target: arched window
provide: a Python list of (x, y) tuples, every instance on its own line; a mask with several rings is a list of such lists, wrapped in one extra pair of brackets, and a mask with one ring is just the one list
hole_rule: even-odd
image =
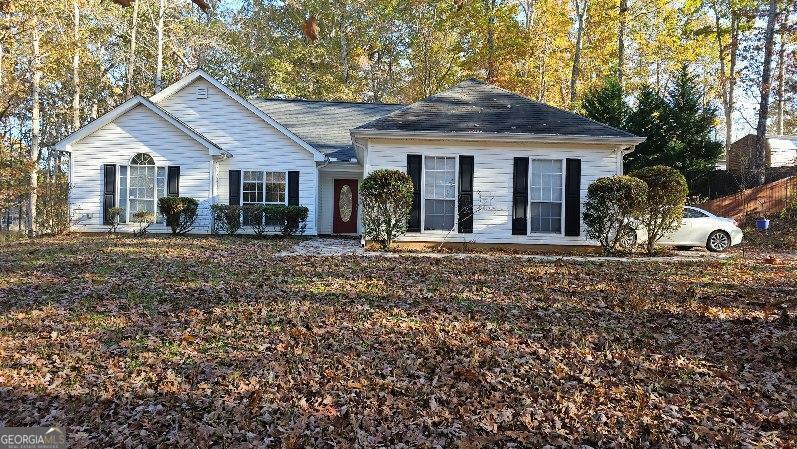
[(143, 153), (137, 153), (131, 160), (130, 165), (155, 165), (154, 159), (149, 154)]
[[(120, 170), (120, 190), (127, 194), (120, 194), (122, 201), (126, 199), (129, 208), (127, 215), (129, 220), (136, 212), (143, 211), (156, 213), (157, 207), (157, 199), (165, 195), (165, 167), (156, 167), (153, 157), (145, 153), (138, 153), (131, 158), (127, 172)], [(126, 182), (127, 188), (122, 184)]]

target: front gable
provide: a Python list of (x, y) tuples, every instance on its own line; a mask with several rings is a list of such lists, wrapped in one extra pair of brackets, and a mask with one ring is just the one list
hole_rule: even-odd
[(265, 113), (209, 75), (201, 70), (197, 70), (152, 97), (152, 101), (179, 118), (224, 145), (237, 157), (243, 156), (252, 151), (273, 150), (275, 145), (283, 151), (287, 148), (298, 149), (310, 154), (314, 161), (321, 162), (327, 158), (322, 153)]
[[(157, 143), (158, 136), (164, 133), (179, 133), (183, 139), (189, 139), (205, 148), (212, 157), (228, 153), (217, 144), (145, 98), (136, 96), (118, 106), (102, 116), (56, 143), (55, 148), (60, 151), (71, 151), (73, 146), (87, 138), (109, 127), (119, 128), (121, 123), (130, 121), (131, 114), (147, 118), (149, 132), (121, 132), (134, 139), (148, 137), (154, 137)], [(136, 118), (131, 121), (136, 122)]]

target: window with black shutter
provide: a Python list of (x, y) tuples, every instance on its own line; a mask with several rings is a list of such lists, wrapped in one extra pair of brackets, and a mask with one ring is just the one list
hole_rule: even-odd
[(229, 205), (233, 205), (240, 206), (241, 202), (241, 170), (229, 170)]
[(528, 173), (529, 159), (522, 157), (514, 157), (513, 171), (512, 224), (512, 235), (527, 235), (527, 218), (528, 196)]
[(581, 212), (581, 200), (580, 196), (581, 186), (581, 159), (566, 159), (565, 188), (565, 236), (580, 236)]
[(104, 171), (103, 206), (103, 224), (112, 224), (108, 214), (110, 209), (116, 206), (116, 165), (112, 164), (104, 164)]
[(407, 155), (407, 172), (411, 179), (413, 184), (413, 198), (408, 223), (408, 232), (420, 232), (421, 228), (421, 187), (422, 165), (422, 155)]
[(473, 233), (473, 218), (474, 213), (473, 206), (473, 188), (474, 166), (474, 156), (459, 156), (459, 174), (458, 197), (458, 233)]

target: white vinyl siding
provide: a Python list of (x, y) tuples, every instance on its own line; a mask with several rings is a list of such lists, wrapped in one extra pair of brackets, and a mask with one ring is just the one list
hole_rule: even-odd
[[(217, 88), (203, 79), (198, 79), (181, 90), (160, 101), (159, 105), (224, 149), (234, 156), (218, 164), (215, 186), (217, 194), (216, 203), (227, 204), (229, 200), (229, 170), (249, 171), (255, 169), (271, 172), (299, 171), (299, 204), (308, 207), (309, 211), (305, 235), (316, 235), (318, 174), (313, 155)], [(198, 88), (207, 88), (207, 98), (201, 99), (195, 95)], [(244, 228), (243, 232), (250, 232)]]
[(375, 138), (368, 140), (365, 155), (365, 175), (379, 168), (395, 169), (407, 172), (407, 154), (412, 154), (457, 157), (461, 155), (474, 155), (474, 203), (473, 234), (459, 234), (455, 232), (448, 236), (444, 233), (426, 232), (405, 234), (400, 241), (439, 241), (445, 238), (451, 242), (554, 244), (566, 245), (592, 243), (587, 241), (582, 223), (581, 236), (566, 236), (561, 233), (545, 233), (531, 232), (527, 235), (511, 235), (511, 221), (513, 166), (513, 157), (527, 157), (531, 159), (559, 160), (563, 161), (568, 158), (577, 158), (582, 160), (581, 196), (582, 206), (586, 198), (588, 186), (598, 178), (622, 173), (622, 166), (617, 162), (622, 159), (613, 146), (594, 144), (553, 144), (486, 142), (469, 142)]
[[(163, 167), (162, 178), (165, 187), (165, 166), (181, 166), (180, 195), (195, 198), (200, 202), (198, 220), (192, 232), (199, 233), (208, 232), (210, 221), (210, 177), (211, 159), (205, 147), (144, 106), (138, 106), (117, 118), (112, 122), (72, 145), (70, 205), (73, 221), (73, 229), (79, 231), (108, 231), (103, 222), (103, 198), (104, 164), (117, 164), (117, 206), (124, 208), (130, 208), (123, 199), (131, 194), (123, 192), (128, 186), (122, 184), (122, 176), (129, 178), (130, 174), (127, 170), (133, 156), (139, 153), (146, 153), (152, 156), (156, 167)], [(151, 232), (169, 232), (166, 226), (159, 224), (150, 227)], [(122, 231), (134, 230), (137, 225), (129, 223), (120, 227)], [(159, 194), (153, 194), (155, 201)]]

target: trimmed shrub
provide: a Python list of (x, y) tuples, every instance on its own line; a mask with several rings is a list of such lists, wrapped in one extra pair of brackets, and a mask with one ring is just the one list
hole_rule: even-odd
[(158, 207), (160, 212), (165, 218), (166, 225), (170, 227), (173, 235), (181, 235), (186, 233), (191, 230), (197, 218), (198, 207), (199, 203), (196, 199), (187, 197), (163, 197), (158, 200)]
[(615, 252), (621, 239), (627, 236), (627, 232), (634, 231), (634, 221), (640, 217), (644, 211), (647, 192), (647, 187), (644, 181), (630, 176), (614, 176), (600, 178), (589, 186), (583, 217), (587, 230), (587, 236), (598, 241), (606, 254), (611, 254)]
[(264, 236), (272, 226), (267, 221), (264, 217), (265, 211), (265, 205), (259, 204), (248, 204), (243, 206), (242, 205), (243, 225), (244, 226), (250, 227), (257, 236)]
[(109, 227), (109, 233), (116, 233), (121, 217), (124, 212), (124, 209), (120, 207), (113, 207), (107, 210), (107, 216), (110, 222), (110, 224), (105, 225)]
[(684, 208), (688, 192), (688, 187), (684, 176), (677, 170), (668, 166), (659, 165), (643, 168), (632, 173), (630, 175), (640, 179), (647, 184), (646, 205), (638, 223), (647, 231), (646, 251), (650, 254), (654, 251), (656, 242), (669, 232), (678, 229), (682, 222)]
[(394, 239), (402, 235), (406, 232), (413, 199), (413, 186), (411, 178), (405, 173), (398, 170), (381, 169), (373, 172), (364, 179), (361, 185), (361, 193), (363, 200), (363, 215), (364, 231), (366, 238), (378, 242), (385, 249), (389, 248)]
[(307, 220), (309, 213), (308, 207), (295, 205), (268, 204), (263, 206), (264, 222), (265, 227), (276, 226), (280, 231), (283, 236), (301, 235), (305, 233)]
[(225, 233), (229, 235), (235, 234), (241, 227), (241, 207), (236, 205), (215, 204), (211, 206), (211, 210), (213, 221), (213, 230), (214, 234), (218, 234)]

